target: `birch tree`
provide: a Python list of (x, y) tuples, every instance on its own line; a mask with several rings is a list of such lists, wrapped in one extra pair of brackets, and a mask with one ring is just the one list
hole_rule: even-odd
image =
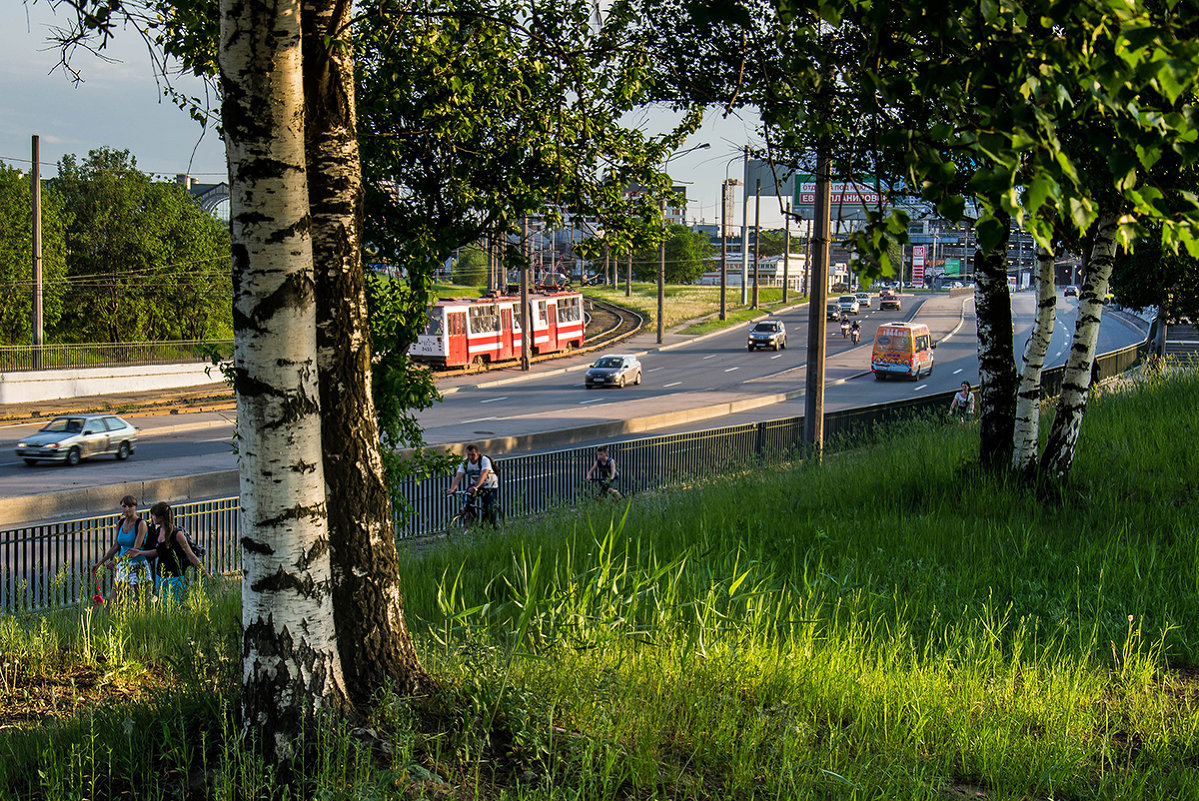
[(1037, 249), (1037, 271), (1034, 277), (1034, 286), (1037, 296), (1037, 306), (1031, 334), (1025, 345), (1016, 405), (1013, 441), (1012, 467), (1021, 476), (1031, 478), (1036, 471), (1039, 448), (1039, 427), (1041, 411), (1041, 377), (1056, 318), (1056, 292), (1054, 272), (1054, 251), (1042, 246)]
[(237, 391), (242, 529), (243, 725), (278, 762), (290, 758), (296, 736), (323, 710), (345, 708), (347, 697), (334, 628), (316, 355), (316, 303), (313, 280), (305, 138), (300, 5), (298, 0), (222, 0), (219, 58), (223, 99), (222, 108), (231, 190), (231, 232), (234, 270), (235, 386)]

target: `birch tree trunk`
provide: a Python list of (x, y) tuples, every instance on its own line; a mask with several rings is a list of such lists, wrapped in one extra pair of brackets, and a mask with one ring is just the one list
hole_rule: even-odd
[(349, 41), (350, 3), (343, 0), (303, 0), (304, 72), (307, 119), (307, 153), (317, 300), (317, 343), (326, 493), (328, 498), (334, 609), (338, 646), (350, 697), (362, 706), (387, 685), (410, 695), (434, 686), (420, 664), (406, 626), (399, 583), (394, 525), (384, 471), (371, 378), (371, 349), (361, 254), (363, 195), (357, 137), (352, 48)]
[(1016, 403), (1012, 466), (1019, 475), (1030, 478), (1036, 471), (1039, 443), (1039, 427), (1041, 392), (1041, 378), (1045, 357), (1052, 338), (1056, 316), (1056, 294), (1054, 270), (1054, 253), (1043, 248), (1038, 248), (1038, 270), (1036, 278), (1037, 304), (1033, 328), (1025, 348)]
[(1005, 237), (990, 252), (976, 254), (975, 290), (980, 384), (980, 462), (991, 468), (1006, 467), (1011, 461), (1015, 411), (1016, 375), (1010, 293), (1007, 277), (1007, 219), (1003, 218)]
[(1074, 337), (1067, 362), (1062, 386), (1047, 444), (1040, 463), (1041, 473), (1060, 481), (1066, 480), (1071, 468), (1091, 383), (1091, 374), (1103, 306), (1102, 300), (1107, 294), (1115, 252), (1118, 214), (1105, 213), (1098, 218), (1095, 238), (1085, 280), (1080, 290)]
[(314, 715), (323, 709), (342, 709), (347, 702), (334, 628), (316, 366), (315, 309), (305, 161), (299, 0), (221, 0), (220, 70), (223, 93), (222, 111), (230, 178), (234, 294), (233, 301), (242, 529), (243, 728), (258, 739), (266, 755), (279, 763), (287, 760)]

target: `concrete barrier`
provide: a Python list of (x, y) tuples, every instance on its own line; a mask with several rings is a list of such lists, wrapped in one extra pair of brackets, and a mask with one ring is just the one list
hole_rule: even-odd
[(184, 364), (148, 365), (10, 372), (0, 373), (0, 405), (17, 404), (90, 396), (223, 384), (224, 378), (220, 371), (199, 363)]

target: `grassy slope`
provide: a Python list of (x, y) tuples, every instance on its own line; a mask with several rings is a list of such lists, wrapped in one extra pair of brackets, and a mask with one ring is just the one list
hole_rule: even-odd
[[(881, 441), (820, 466), (750, 467), (741, 477), (704, 476), (677, 492), (637, 496), (627, 507), (597, 506), (539, 520), (477, 541), (427, 550), (402, 565), (406, 606), (427, 664), (451, 691), (443, 706), (413, 716), (403, 705), (388, 704), (376, 725), (391, 737), (410, 797), (452, 786), (451, 797), (572, 798), (961, 798), (1199, 798), (1199, 687), (1178, 669), (1199, 662), (1198, 461), (1199, 379), (1193, 375), (1091, 402), (1071, 487), (1044, 502), (972, 469), (978, 431), (934, 420), (882, 433)], [(167, 619), (168, 636), (155, 638), (144, 622), (92, 618), (91, 651), (111, 653), (102, 664), (194, 664), (198, 674), (235, 676), (236, 610), (228, 602), (207, 608), (198, 602), (191, 615), (211, 615), (213, 633), (202, 636), (182, 617)], [(175, 697), (130, 716), (189, 719), (222, 747), (209, 749), (222, 767), (210, 777), (227, 790), (244, 784), (257, 768), (229, 748), (226, 681), (185, 704)], [(0, 647), (33, 665), (83, 662), (79, 617), (67, 615), (49, 629), (4, 621)], [(313, 770), (313, 787), (334, 787), (331, 797), (389, 796), (396, 775), (370, 770), (368, 760), (347, 758)], [(118, 705), (76, 724), (55, 746), (56, 754), (127, 740), (107, 730), (125, 707)], [(44, 732), (0, 735), (0, 779), (28, 777)], [(110, 769), (92, 767), (78, 778), (125, 787)], [(354, 750), (343, 737), (327, 747)]]

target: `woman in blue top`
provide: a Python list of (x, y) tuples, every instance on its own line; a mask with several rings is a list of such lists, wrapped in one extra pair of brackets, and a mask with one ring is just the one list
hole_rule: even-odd
[(93, 571), (115, 560), (114, 584), (109, 596), (110, 601), (119, 592), (133, 591), (137, 595), (143, 594), (152, 580), (145, 555), (130, 555), (130, 551), (154, 550), (155, 542), (149, 539), (147, 523), (137, 514), (138, 500), (129, 494), (121, 499), (122, 512), (116, 527), (116, 541), (93, 567)]

